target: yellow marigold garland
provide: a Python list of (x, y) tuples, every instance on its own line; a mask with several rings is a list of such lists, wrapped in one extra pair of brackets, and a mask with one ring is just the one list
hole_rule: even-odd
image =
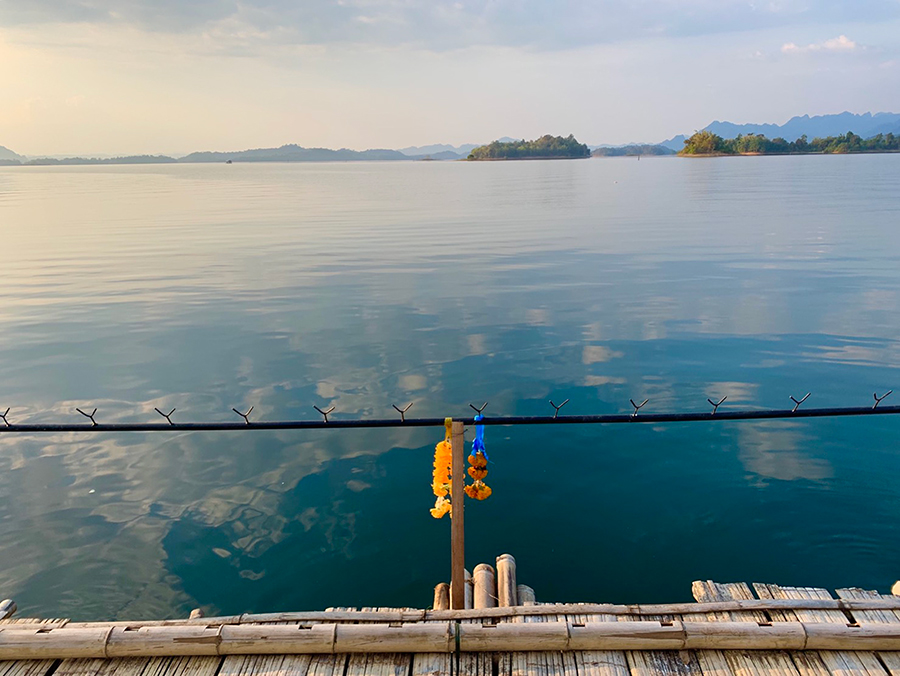
[(435, 450), (432, 489), (436, 498), (434, 507), (430, 511), (431, 515), (438, 519), (449, 513), (452, 519), (452, 505), (449, 496), (452, 486), (452, 447), (451, 443), (452, 431), (452, 418), (445, 418), (445, 439), (436, 445)]

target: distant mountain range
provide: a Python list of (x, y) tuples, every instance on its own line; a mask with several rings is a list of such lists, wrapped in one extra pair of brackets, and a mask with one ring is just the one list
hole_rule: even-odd
[[(424, 146), (416, 146), (399, 149), (399, 152), (411, 157), (430, 157), (433, 159), (462, 159), (468, 157), (469, 153), (481, 144), (464, 144), (459, 146), (455, 146), (444, 144), (435, 144)], [(503, 137), (497, 140), (502, 143), (507, 143), (519, 140), (508, 137)]]
[[(373, 149), (361, 151), (347, 149), (307, 148), (292, 143), (276, 148), (265, 148), (236, 151), (209, 151), (195, 152), (179, 158), (162, 155), (149, 155), (95, 158), (73, 157), (24, 157), (0, 145), (0, 164), (56, 165), (192, 163), (257, 162), (311, 162), (334, 161), (399, 161), (422, 160), (452, 160), (465, 159), (478, 144), (465, 144), (458, 146), (443, 144), (405, 148), (400, 150), (386, 149)], [(500, 141), (506, 142), (515, 140), (504, 136)]]
[(396, 150), (384, 149), (357, 151), (347, 149), (305, 148), (295, 144), (289, 144), (276, 148), (255, 149), (232, 152), (195, 152), (181, 158), (177, 161), (188, 163), (205, 163), (212, 162), (219, 163), (228, 161), (239, 162), (299, 162), (371, 160), (382, 161), (411, 159), (406, 155)]
[[(864, 138), (870, 138), (879, 134), (893, 133), (900, 136), (900, 114), (892, 113), (873, 113), (856, 114), (844, 112), (839, 114), (812, 116), (806, 115), (793, 117), (783, 125), (769, 124), (737, 124), (725, 121), (715, 121), (705, 127), (702, 131), (709, 131), (727, 139), (733, 139), (739, 135), (762, 134), (771, 139), (780, 137), (792, 142), (805, 135), (810, 139), (844, 134), (850, 131)], [(685, 135), (679, 135), (658, 144), (674, 150), (681, 150), (684, 146)]]
[(0, 146), (0, 160), (13, 161), (21, 161), (25, 159), (16, 153), (3, 146)]
[[(407, 147), (400, 149), (374, 149), (358, 151), (348, 149), (306, 148), (292, 143), (276, 148), (263, 148), (231, 152), (213, 151), (196, 152), (179, 158), (160, 155), (152, 156), (148, 155), (108, 158), (64, 158), (24, 157), (0, 145), (0, 165), (113, 164), (261, 162), (382, 161), (437, 160), (452, 160), (465, 159), (478, 144), (464, 144), (457, 146), (446, 144)], [(859, 114), (845, 112), (839, 114), (812, 116), (806, 115), (794, 117), (784, 124), (737, 124), (725, 121), (714, 121), (703, 129), (727, 139), (749, 134), (762, 134), (771, 139), (781, 137), (791, 142), (805, 135), (810, 139), (844, 134), (851, 131), (867, 139), (880, 133), (900, 135), (900, 114), (893, 113)], [(678, 135), (659, 144), (630, 144), (619, 146), (590, 146), (596, 156), (655, 154), (667, 154), (665, 150), (678, 151), (684, 148), (685, 135)], [(499, 142), (510, 143), (519, 139), (504, 136)]]

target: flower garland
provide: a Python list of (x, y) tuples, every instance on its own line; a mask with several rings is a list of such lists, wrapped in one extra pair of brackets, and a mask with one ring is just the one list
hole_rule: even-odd
[(452, 519), (452, 505), (449, 496), (452, 486), (452, 448), (451, 444), (452, 430), (452, 418), (445, 418), (445, 439), (436, 445), (435, 450), (432, 489), (436, 499), (434, 507), (430, 511), (432, 516), (438, 519), (449, 513)]
[[(487, 499), (492, 493), (492, 489), (483, 482), (487, 474), (487, 467), (488, 459), (484, 443), (484, 425), (476, 425), (476, 436), (473, 442), (472, 454), (468, 456), (469, 467), (468, 474), (474, 480), (473, 484), (469, 485), (464, 488), (466, 495), (473, 499), (482, 500)], [(474, 417), (476, 422), (483, 420), (483, 415), (479, 414)]]
[[(452, 488), (452, 418), (445, 418), (445, 438), (435, 446), (432, 487), (436, 500), (429, 513), (438, 520), (448, 513), (452, 517), (452, 504), (450, 499)], [(492, 489), (483, 482), (487, 472), (488, 458), (484, 443), (484, 425), (476, 425), (476, 434), (471, 453), (468, 457), (469, 465), (468, 474), (475, 482), (464, 487), (464, 492), (468, 497), (478, 500), (484, 500), (492, 494)], [(474, 417), (476, 422), (483, 420), (483, 416), (480, 414)]]

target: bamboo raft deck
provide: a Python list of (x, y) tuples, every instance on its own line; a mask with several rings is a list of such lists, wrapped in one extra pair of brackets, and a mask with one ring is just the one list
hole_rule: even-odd
[(455, 674), (479, 676), (622, 676), (633, 674), (727, 675), (784, 674), (799, 676), (834, 674), (900, 674), (900, 597), (856, 589), (837, 589), (837, 599), (824, 589), (738, 583), (694, 582), (692, 589), (696, 603), (645, 605), (578, 604), (536, 604), (529, 588), (517, 585), (501, 562), (496, 586), (492, 567), (483, 565), (475, 569), (465, 610), (441, 609), (447, 598), (446, 585), (437, 585), (434, 610), (367, 608), (138, 622), (84, 623), (58, 619), (0, 619), (0, 676), (399, 676), (432, 676)]

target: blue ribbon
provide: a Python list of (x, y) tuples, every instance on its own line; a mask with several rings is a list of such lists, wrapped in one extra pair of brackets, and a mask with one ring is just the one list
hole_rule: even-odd
[[(484, 437), (484, 425), (476, 425), (476, 434), (473, 443), (472, 452), (474, 456), (478, 451), (482, 452), (486, 460), (489, 460), (485, 450)], [(484, 416), (481, 413), (473, 417), (476, 422), (483, 420)]]

